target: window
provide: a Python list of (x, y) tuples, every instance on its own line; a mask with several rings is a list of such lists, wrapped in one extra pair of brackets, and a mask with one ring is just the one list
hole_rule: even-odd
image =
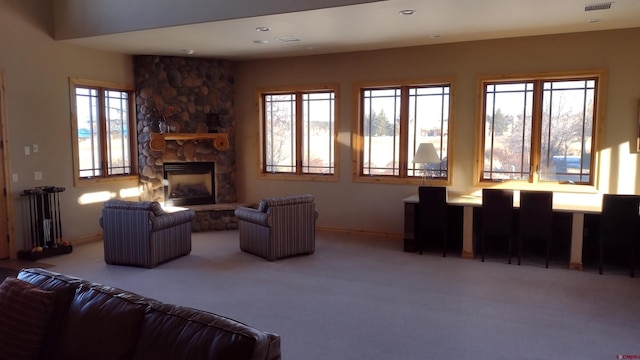
[(336, 174), (336, 102), (337, 86), (323, 86), (318, 87), (277, 90), (263, 90), (259, 91), (261, 110), (260, 116), (262, 137), (261, 176), (273, 178), (283, 178), (307, 180), (336, 180)]
[(594, 160), (592, 154), (595, 149), (595, 134), (601, 73), (548, 75), (523, 79), (481, 80), (483, 99), (481, 120), (482, 126), (482, 155), (478, 158), (481, 164), (480, 181), (490, 182), (518, 181), (536, 184), (569, 184), (590, 185), (594, 184), (593, 173)]
[(133, 125), (132, 102), (132, 90), (120, 85), (86, 80), (70, 79), (70, 88), (72, 103), (72, 126), (74, 146), (74, 167), (76, 184), (84, 182), (100, 181), (125, 178), (136, 173), (135, 164), (136, 157), (134, 153), (135, 146), (134, 141), (135, 137), (131, 137), (131, 129), (137, 129)]
[[(430, 178), (430, 183), (448, 184), (450, 180), (449, 160), (450, 156), (449, 138), (451, 126), (451, 81), (412, 83), (394, 85), (358, 86), (359, 96), (358, 115), (355, 126), (357, 134), (354, 140), (354, 157), (357, 161), (354, 170), (354, 180), (362, 182), (417, 183), (418, 179)], [(432, 143), (437, 153), (428, 163), (414, 162), (415, 153), (422, 143)]]

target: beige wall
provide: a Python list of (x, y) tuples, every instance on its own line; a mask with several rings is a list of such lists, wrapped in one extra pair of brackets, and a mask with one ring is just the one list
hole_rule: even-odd
[[(402, 198), (416, 192), (416, 186), (353, 183), (351, 177), (350, 133), (353, 113), (353, 84), (357, 81), (407, 79), (449, 76), (456, 77), (455, 101), (456, 128), (453, 190), (472, 191), (472, 179), (476, 76), (483, 74), (518, 73), (606, 68), (609, 72), (605, 131), (602, 144), (614, 164), (603, 166), (601, 192), (640, 192), (640, 184), (637, 178), (638, 158), (628, 150), (635, 142), (640, 94), (640, 68), (637, 64), (640, 57), (640, 29), (444, 45), (382, 51), (245, 62), (236, 63), (236, 114), (238, 153), (238, 201), (255, 201), (265, 196), (308, 192), (316, 195), (320, 213), (319, 226), (395, 234), (402, 233), (403, 213)], [(31, 0), (0, 0), (0, 66), (5, 82), (10, 174), (17, 173), (21, 181), (9, 184), (15, 216), (16, 238), (19, 244), (23, 243), (25, 226), (24, 199), (18, 195), (23, 189), (46, 185), (66, 187), (61, 197), (63, 233), (70, 240), (86, 238), (100, 232), (98, 221), (102, 204), (80, 205), (78, 199), (86, 193), (102, 191), (115, 192), (138, 183), (73, 188), (68, 88), (68, 77), (75, 77), (133, 84), (132, 60), (130, 56), (84, 49), (51, 40), (50, 2)], [(339, 167), (340, 179), (337, 183), (257, 180), (257, 145), (258, 124), (254, 98), (256, 87), (320, 83), (340, 83)], [(24, 156), (24, 146), (39, 144), (40, 153)], [(44, 181), (33, 181), (33, 171), (43, 171)]]
[[(238, 145), (238, 198), (245, 201), (257, 201), (261, 196), (310, 192), (316, 196), (320, 215), (318, 225), (326, 227), (399, 234), (403, 231), (403, 206), (401, 199), (416, 192), (416, 186), (353, 183), (352, 179), (350, 137), (354, 112), (353, 86), (356, 82), (371, 80), (398, 80), (450, 76), (455, 77), (455, 128), (452, 190), (463, 192), (474, 191), (472, 176), (475, 132), (476, 80), (478, 75), (553, 72), (603, 68), (608, 70), (608, 76), (604, 135), (601, 143), (604, 150), (598, 192), (640, 193), (640, 182), (636, 175), (639, 164), (637, 155), (630, 152), (630, 147), (635, 147), (640, 96), (640, 67), (637, 60), (640, 56), (640, 29), (510, 39), (343, 54), (246, 62), (238, 63), (236, 72)], [(340, 84), (339, 134), (340, 180), (336, 183), (322, 183), (257, 179), (258, 151), (253, 144), (258, 144), (258, 123), (255, 102), (255, 88), (279, 85), (319, 84), (324, 82)], [(599, 194), (557, 194), (572, 201), (588, 198), (597, 201)]]
[[(65, 187), (66, 191), (60, 195), (63, 235), (71, 240), (92, 236), (100, 231), (98, 220), (102, 204), (79, 205), (78, 200), (84, 193), (98, 191), (117, 191), (123, 184), (85, 188), (74, 188), (73, 179), (68, 77), (75, 77), (133, 84), (133, 70), (131, 57), (122, 55), (85, 49), (53, 41), (49, 32), (51, 11), (47, 1), (11, 1), (0, 1), (0, 70), (4, 73), (6, 109), (9, 147), (9, 178), (13, 173), (18, 174), (19, 182), (9, 184), (15, 219), (17, 250), (30, 243), (24, 231), (28, 223), (28, 213), (25, 208), (26, 198), (19, 196), (23, 189), (49, 185)], [(24, 147), (37, 143), (40, 151), (27, 157), (24, 153)], [(43, 171), (43, 181), (33, 180), (33, 171)], [(138, 186), (136, 181), (128, 186)]]

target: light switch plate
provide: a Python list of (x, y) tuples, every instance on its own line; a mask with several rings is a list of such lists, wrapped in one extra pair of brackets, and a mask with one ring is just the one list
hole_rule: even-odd
[(41, 180), (43, 179), (43, 175), (41, 171), (35, 171), (34, 174), (34, 180)]
[(25, 146), (24, 149), (25, 155), (30, 155), (31, 151), (30, 152), (30, 148), (29, 146)]
[(19, 180), (18, 174), (17, 173), (13, 173), (12, 176), (12, 181), (14, 182), (18, 182)]

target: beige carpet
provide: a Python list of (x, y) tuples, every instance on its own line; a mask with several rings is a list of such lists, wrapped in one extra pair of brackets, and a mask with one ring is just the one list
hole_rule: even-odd
[(20, 260), (0, 260), (0, 282), (9, 277), (16, 277), (18, 272), (22, 269), (26, 267), (33, 267), (48, 268), (52, 266), (52, 265), (40, 262)]
[(403, 253), (401, 241), (375, 237), (319, 232), (315, 255), (285, 259), (272, 263), (238, 250), (238, 231), (194, 233), (192, 254), (151, 269), (105, 265), (101, 243), (74, 246), (74, 253), (46, 259), (52, 270), (125, 289), (167, 302), (208, 310), (281, 335), (284, 359), (546, 359), (614, 359), (617, 355), (640, 354), (640, 279), (628, 277), (626, 271), (608, 272), (601, 276), (592, 270), (580, 272), (557, 267), (546, 269), (542, 263), (530, 263), (522, 266), (508, 265), (500, 259), (486, 262), (428, 254)]
[(48, 268), (53, 266), (53, 265), (38, 261), (20, 260), (0, 260), (0, 268), (12, 270), (19, 270), (26, 267), (33, 267)]

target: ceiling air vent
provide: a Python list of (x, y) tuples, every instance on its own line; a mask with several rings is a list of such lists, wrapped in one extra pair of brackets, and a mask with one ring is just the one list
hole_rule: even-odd
[(296, 42), (300, 41), (300, 39), (294, 36), (286, 36), (277, 38), (279, 40), (285, 42)]
[(602, 3), (587, 5), (585, 5), (584, 10), (585, 11), (586, 11), (607, 10), (611, 8), (613, 4), (613, 2), (605, 2), (607, 3)]

